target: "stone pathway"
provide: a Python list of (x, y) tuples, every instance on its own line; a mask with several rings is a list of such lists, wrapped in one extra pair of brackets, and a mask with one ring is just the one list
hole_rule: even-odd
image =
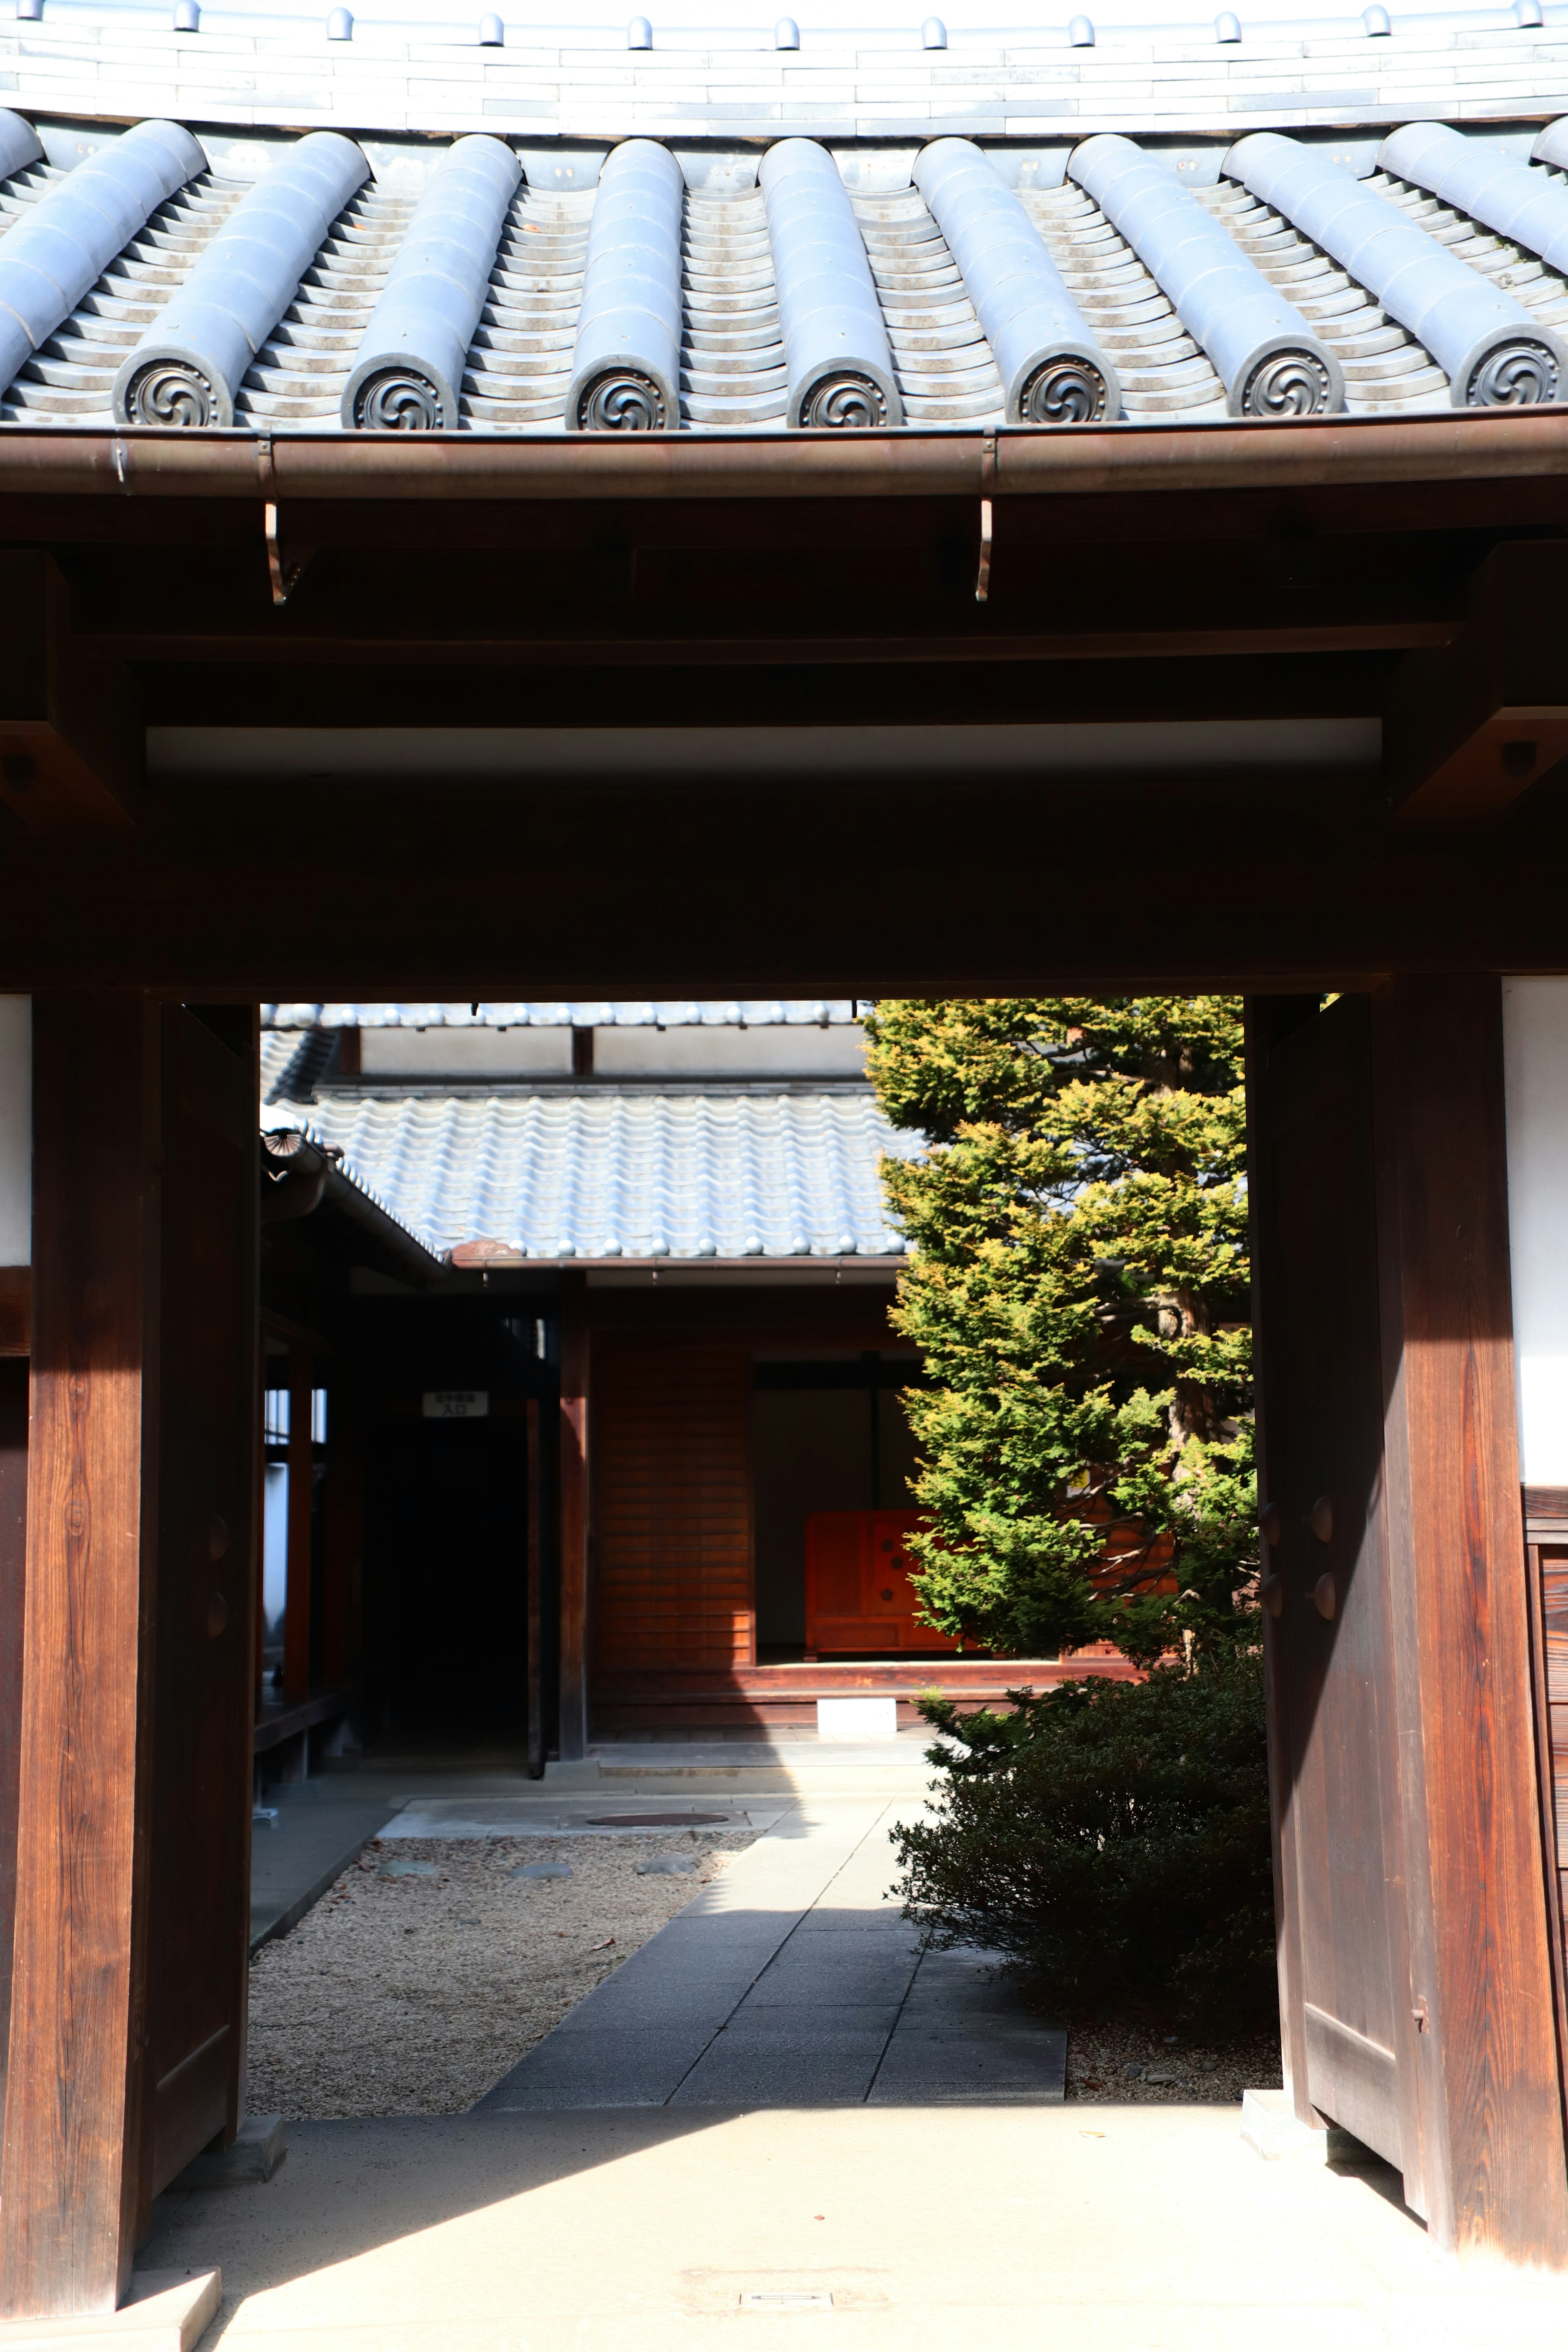
[(1037, 2021), (982, 1954), (926, 1953), (888, 1895), (895, 1861), (889, 1835), (900, 1810), (897, 1800), (810, 1798), (780, 1813), (768, 1833), (584, 2001), (481, 2101), (476, 2113), (644, 2106), (746, 2108), (987, 2101), (1060, 2102), (1065, 2083), (1066, 2037)]

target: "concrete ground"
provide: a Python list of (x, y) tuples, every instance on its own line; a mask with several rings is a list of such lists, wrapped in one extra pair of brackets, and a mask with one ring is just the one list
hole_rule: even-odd
[(1391, 2345), (1558, 2352), (1568, 2336), (1568, 2300), (1560, 2288), (1515, 2288), (1500, 2298), (1434, 2258), (1386, 2170), (1345, 2174), (1298, 2158), (1266, 2164), (1241, 2143), (1234, 2109), (916, 2106), (574, 2111), (295, 2126), (288, 2162), (266, 2187), (166, 2196), (142, 2260), (150, 2269), (222, 2266), (224, 2304), (203, 2346), (230, 2352), (626, 2352), (701, 2346), (728, 2326), (755, 2352), (829, 2341), (837, 2352), (894, 2352), (953, 2339), (1103, 2352), (1359, 2352)]

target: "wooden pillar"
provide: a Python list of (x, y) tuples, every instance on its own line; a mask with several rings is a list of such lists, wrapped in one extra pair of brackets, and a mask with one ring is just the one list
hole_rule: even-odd
[(287, 1576), (284, 1633), (284, 1687), (287, 1697), (304, 1698), (310, 1694), (311, 1663), (313, 1475), (312, 1431), (313, 1357), (297, 1343), (289, 1349), (289, 1425), (288, 1449)]
[(151, 1752), (152, 1580), (157, 1507), (159, 1029), (153, 1008), (132, 993), (37, 996), (34, 1003), (34, 1280), (16, 1924), (0, 2235), (0, 2309), (8, 2318), (111, 2311), (129, 2279), (136, 2211), (148, 1880), (146, 1823)]
[(329, 1391), (323, 1521), (321, 1678), (327, 1687), (342, 1688), (352, 1678), (359, 1654), (359, 1614), (363, 1551), (363, 1469), (356, 1391), (348, 1371), (334, 1376)]
[(1398, 979), (1373, 998), (1380, 1278), (1385, 1408), (1384, 1453), (1414, 2001), (1423, 2011), (1421, 2088), (1433, 2234), (1465, 2252), (1552, 2268), (1568, 2267), (1568, 2191), (1534, 1737), (1512, 1347), (1500, 982), (1490, 975)]
[(590, 1515), (590, 1459), (589, 1398), (591, 1359), (585, 1276), (568, 1273), (562, 1280), (560, 1368), (560, 1695), (559, 1748), (562, 1761), (580, 1760), (587, 1750), (587, 1661)]
[(542, 1526), (541, 1484), (540, 1403), (531, 1397), (526, 1406), (526, 1611), (527, 1744), (529, 1778), (543, 1779), (546, 1768), (546, 1741), (544, 1715), (542, 1571)]

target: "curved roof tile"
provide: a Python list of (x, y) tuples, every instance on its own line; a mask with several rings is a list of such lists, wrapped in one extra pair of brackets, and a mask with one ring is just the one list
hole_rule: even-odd
[[(940, 194), (955, 252), (921, 191), (961, 134), (989, 218), (1041, 252), (1018, 282), (1056, 287), (1118, 379), (1128, 423), (1220, 418), (1273, 355), (1245, 332), (1241, 307), (1294, 321), (1283, 374), (1264, 405), (1294, 414), (1318, 392), (1355, 413), (1518, 403), (1552, 390), (1556, 274), (1531, 236), (1557, 251), (1555, 155), (1568, 152), (1568, 128), (1552, 121), (1568, 68), (1568, 22), (1534, 29), (1484, 13), (1396, 22), (1392, 36), (1253, 34), (1201, 49), (1109, 28), (1068, 68), (1008, 35), (995, 57), (996, 111), (964, 66), (951, 93), (908, 121), (871, 111), (838, 126), (787, 98), (727, 117), (621, 121), (610, 81), (600, 87), (591, 139), (563, 137), (583, 121), (510, 120), (510, 104), (481, 96), (473, 120), (422, 112), (440, 45), (412, 58), (400, 136), (358, 138), (367, 176), (253, 311), (259, 347), (222, 366), (174, 332), (194, 305), (217, 316), (250, 190), (297, 167), (303, 142), (270, 131), (168, 130), (205, 168), (133, 221), (91, 286), (13, 350), (0, 423), (111, 426), (117, 380), (176, 343), (215, 394), (153, 404), (155, 423), (200, 431), (208, 414), (266, 432), (360, 430), (384, 414), (353, 396), (373, 318), (413, 276), (429, 188), (458, 154), (438, 134), (484, 131), (483, 152), (521, 171), (514, 194), (498, 184), (443, 261), (442, 349), (417, 354), (439, 394), (397, 406), (401, 424), (456, 429), (510, 435), (637, 428), (781, 433), (810, 427), (997, 428), (1019, 403), (1019, 364), (992, 253)], [(120, 142), (153, 135), (101, 119), (65, 125), (56, 69), (79, 37), (77, 16), (16, 26), (17, 110), (0, 118), (0, 278), (81, 168), (102, 176)], [(1552, 363), (1531, 383), (1456, 340), (1357, 255), (1321, 224), (1309, 166), (1333, 178), (1400, 248), (1458, 306), (1528, 325)], [(627, 129), (639, 134), (620, 152), (657, 171), (674, 207), (661, 228), (663, 345), (633, 351), (631, 281), (619, 278), (604, 352), (591, 333), (607, 241), (595, 232), (626, 171), (600, 172)], [(1410, 202), (1397, 174), (1400, 125), (1443, 120), (1456, 155), (1507, 156), (1516, 197), (1503, 232), (1474, 235), (1458, 208), (1486, 173), (1450, 167), (1437, 200)], [(1293, 131), (1303, 168), (1263, 182), (1258, 131)], [(1103, 130), (1141, 194), (1131, 209), (1095, 173)], [(339, 65), (371, 39), (363, 23), (317, 63), (328, 118)], [(1201, 246), (1211, 255), (1206, 310), (1172, 257)], [(1083, 404), (1024, 403), (1024, 429), (1058, 430)], [(754, 49), (742, 75), (804, 72), (795, 52)], [(587, 396), (622, 360), (649, 398)], [(451, 52), (515, 78), (514, 52), (468, 43)], [(622, 83), (672, 70), (657, 46), (616, 68)], [(815, 397), (853, 341), (842, 374), (871, 391), (865, 398)], [(95, 51), (94, 106), (114, 98), (116, 63)], [(1499, 234), (1522, 275), (1506, 286), (1492, 261)], [(1200, 87), (1205, 111), (1184, 131), (1174, 114)], [(1358, 43), (1355, 87), (1329, 79)], [(265, 126), (268, 103), (252, 91), (245, 118)], [(784, 158), (758, 184), (759, 146)], [(23, 117), (31, 89), (44, 152)]]
[(889, 1216), (877, 1171), (881, 1155), (913, 1156), (919, 1140), (890, 1128), (868, 1091), (828, 1096), (601, 1094), (466, 1099), (330, 1097), (313, 1105), (273, 1103), (265, 1115), (269, 1128), (296, 1128), (343, 1152), (342, 1172), (437, 1255), (494, 1245), (480, 1255), (535, 1262), (769, 1259), (901, 1256), (904, 1246)]

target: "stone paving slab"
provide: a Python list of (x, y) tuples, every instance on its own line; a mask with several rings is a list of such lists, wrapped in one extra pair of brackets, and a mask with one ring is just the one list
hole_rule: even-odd
[(1055, 2104), (1065, 2095), (1065, 2038), (1028, 2015), (990, 1954), (926, 1952), (889, 1892), (894, 1802), (812, 1799), (782, 1814), (773, 1828), (581, 2003), (480, 2102), (476, 2114), (658, 2104), (679, 2108), (1011, 2100)]

